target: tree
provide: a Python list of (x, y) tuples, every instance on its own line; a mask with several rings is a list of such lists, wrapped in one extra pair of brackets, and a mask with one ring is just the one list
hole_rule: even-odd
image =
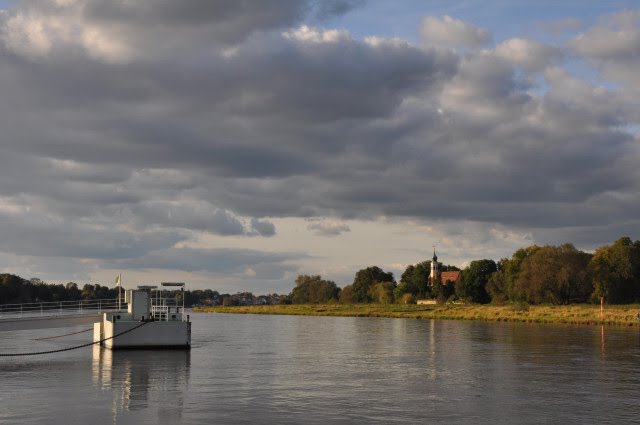
[(375, 282), (369, 289), (368, 294), (372, 301), (379, 304), (389, 304), (393, 303), (394, 299), (394, 286), (393, 282)]
[(416, 297), (410, 293), (406, 293), (401, 296), (401, 298), (396, 298), (396, 301), (400, 304), (415, 304), (416, 302)]
[(640, 240), (633, 243), (629, 237), (622, 237), (611, 245), (598, 248), (592, 258), (589, 267), (593, 277), (594, 288), (592, 299), (597, 300), (602, 296), (610, 303), (630, 303), (640, 300)]
[(292, 304), (291, 300), (289, 296), (282, 296), (281, 298), (280, 296), (279, 303), (281, 305), (287, 305)]
[(350, 304), (354, 303), (353, 290), (353, 289), (352, 285), (345, 285), (340, 292), (339, 298), (339, 302), (343, 304)]
[(10, 274), (0, 274), (0, 304), (18, 303), (31, 302), (30, 296), (26, 284), (29, 282), (18, 276)]
[(335, 283), (336, 282), (324, 280), (318, 275), (313, 276), (305, 275), (299, 275), (296, 280), (296, 286), (291, 292), (290, 297), (293, 304), (321, 303), (325, 303), (332, 300), (337, 301), (339, 297), (340, 290)]
[(222, 301), (222, 305), (226, 307), (227, 306), (235, 306), (238, 304), (236, 300), (234, 300), (231, 296), (227, 295), (228, 296), (224, 296)]
[(491, 300), (486, 290), (486, 286), (492, 274), (497, 271), (497, 266), (494, 260), (487, 259), (472, 261), (469, 266), (462, 271), (461, 280), (455, 288), (456, 295), (460, 298), (470, 302), (479, 303), (487, 303)]
[(514, 289), (519, 298), (530, 303), (568, 304), (574, 302), (586, 302), (593, 290), (591, 278), (587, 269), (592, 255), (578, 250), (572, 245), (568, 243), (560, 246), (544, 246), (523, 260), (518, 278), (515, 282)]
[(429, 280), (431, 261), (425, 261), (414, 265), (409, 265), (402, 274), (400, 282), (394, 290), (394, 295), (396, 299), (401, 299), (404, 294), (410, 294), (417, 298), (423, 299), (431, 296), (431, 290), (429, 284)]
[(415, 298), (417, 293), (417, 288), (413, 285), (406, 282), (401, 282), (393, 289), (394, 299), (398, 300), (402, 299), (406, 295)]
[(449, 298), (449, 297), (455, 293), (455, 287), (451, 284), (447, 284), (442, 282), (442, 281), (439, 275), (435, 280), (435, 282), (432, 282), (431, 288), (432, 296), (436, 298), (438, 303), (441, 304), (445, 303)]
[(96, 294), (94, 286), (90, 284), (85, 284), (82, 289), (81, 294), (82, 299), (86, 300), (90, 299), (94, 299), (96, 298)]
[(514, 291), (514, 285), (519, 275), (522, 263), (526, 258), (534, 254), (541, 247), (533, 245), (526, 248), (522, 248), (518, 250), (513, 254), (511, 259), (503, 258), (497, 264), (497, 271), (491, 275), (487, 284), (487, 291), (491, 298), (492, 302), (496, 303), (500, 303), (507, 300), (514, 301), (522, 301)]
[(356, 273), (352, 287), (353, 295), (353, 300), (358, 303), (362, 303), (371, 302), (372, 300), (369, 294), (369, 289), (374, 283), (381, 282), (392, 282), (395, 287), (395, 282), (393, 278), (393, 273), (388, 273), (375, 266), (360, 270)]

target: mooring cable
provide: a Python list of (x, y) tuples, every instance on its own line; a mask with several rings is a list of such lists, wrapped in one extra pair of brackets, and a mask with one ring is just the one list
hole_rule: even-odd
[(69, 351), (98, 344), (103, 342), (123, 335), (143, 326), (149, 322), (145, 321), (135, 327), (112, 336), (101, 340), (76, 346), (62, 349), (43, 351), (39, 352), (21, 353), (0, 353), (0, 357), (6, 357), (29, 356), (47, 354)]
[(90, 331), (94, 329), (93, 327), (87, 329), (76, 332), (66, 334), (62, 335), (47, 337), (39, 338), (35, 338), (31, 340), (37, 341), (42, 340), (46, 340), (55, 339), (78, 334)]

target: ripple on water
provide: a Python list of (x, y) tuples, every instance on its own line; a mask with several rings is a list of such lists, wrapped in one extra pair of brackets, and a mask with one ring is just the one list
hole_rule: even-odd
[[(0, 424), (64, 423), (69, 424), (135, 423), (226, 424), (263, 423), (294, 424), (360, 423), (365, 424), (411, 423), (627, 423), (637, 420), (640, 410), (636, 403), (640, 374), (636, 367), (640, 358), (640, 336), (633, 330), (584, 327), (391, 319), (193, 314), (193, 343), (192, 351), (113, 351), (90, 348), (52, 357), (0, 359)], [(31, 341), (39, 332), (13, 333), (10, 339), (0, 338), (0, 351), (43, 346), (43, 342)], [(84, 340), (56, 342), (59, 346)]]

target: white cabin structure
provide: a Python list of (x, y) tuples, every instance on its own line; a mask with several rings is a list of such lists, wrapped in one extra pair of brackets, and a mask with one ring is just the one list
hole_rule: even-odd
[(126, 312), (115, 312), (103, 313), (102, 320), (94, 324), (94, 342), (100, 341), (100, 345), (110, 349), (131, 348), (182, 348), (189, 349), (191, 344), (191, 322), (184, 308), (184, 295), (180, 305), (175, 298), (164, 297), (169, 291), (173, 291), (177, 288), (184, 292), (185, 283), (161, 283), (160, 289), (156, 286), (142, 286), (125, 292)]

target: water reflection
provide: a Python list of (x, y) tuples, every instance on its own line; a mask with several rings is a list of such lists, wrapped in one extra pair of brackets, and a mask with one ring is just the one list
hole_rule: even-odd
[[(199, 315), (194, 318), (194, 340), (198, 344), (190, 351), (116, 351), (83, 349), (40, 358), (0, 358), (0, 424), (153, 424), (192, 425), (210, 423), (237, 425), (268, 423), (286, 425), (429, 423), (439, 424), (637, 423), (640, 413), (637, 401), (640, 382), (639, 330), (604, 326), (568, 326), (528, 324), (389, 319), (277, 316)], [(0, 346), (5, 352), (28, 346), (30, 335), (11, 341), (0, 336)]]
[(190, 370), (190, 350), (111, 350), (96, 346), (93, 348), (92, 367), (92, 380), (95, 387), (112, 392), (113, 396), (111, 412), (115, 423), (120, 413), (146, 409), (150, 405), (158, 407), (158, 418), (164, 422), (173, 422), (181, 420), (184, 404), (184, 396), (188, 390)]

